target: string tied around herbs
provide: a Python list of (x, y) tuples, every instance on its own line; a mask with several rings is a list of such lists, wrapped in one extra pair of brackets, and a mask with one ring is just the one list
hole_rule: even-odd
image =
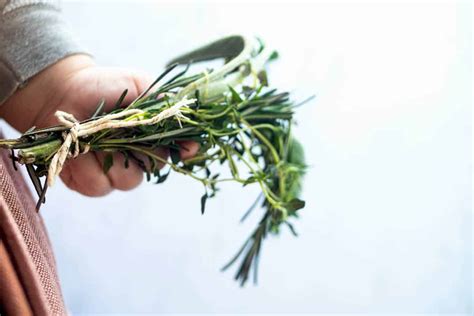
[(185, 97), (167, 109), (148, 119), (142, 119), (137, 115), (146, 113), (142, 110), (138, 109), (129, 109), (116, 113), (108, 114), (99, 119), (90, 122), (80, 123), (72, 114), (61, 111), (56, 111), (55, 115), (60, 123), (69, 129), (63, 133), (63, 142), (59, 149), (54, 155), (49, 166), (47, 178), (47, 184), (50, 188), (54, 183), (55, 179), (61, 172), (65, 162), (69, 158), (75, 158), (80, 154), (84, 154), (88, 152), (90, 148), (89, 144), (85, 144), (81, 152), (79, 141), (81, 137), (85, 137), (106, 129), (126, 128), (156, 124), (167, 118), (175, 117), (181, 125), (180, 118), (186, 118), (182, 113), (182, 108), (194, 104), (197, 100), (193, 98), (189, 99)]

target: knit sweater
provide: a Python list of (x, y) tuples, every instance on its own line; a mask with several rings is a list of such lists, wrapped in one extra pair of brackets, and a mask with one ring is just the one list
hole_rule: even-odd
[(0, 105), (18, 89), (24, 86), (30, 78), (59, 60), (69, 55), (84, 52), (76, 42), (62, 18), (56, 1), (40, 0), (0, 0)]

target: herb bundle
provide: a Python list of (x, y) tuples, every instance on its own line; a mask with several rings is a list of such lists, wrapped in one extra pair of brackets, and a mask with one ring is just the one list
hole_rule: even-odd
[[(287, 226), (292, 233), (296, 234), (290, 221), (305, 204), (299, 197), (305, 166), (302, 146), (291, 135), (293, 112), (296, 105), (289, 99), (289, 94), (269, 88), (265, 68), (266, 64), (277, 57), (276, 52), (268, 50), (260, 40), (239, 36), (230, 36), (188, 53), (171, 61), (166, 71), (141, 95), (127, 106), (121, 105), (127, 91), (117, 101), (115, 109), (108, 113), (103, 112), (103, 101), (89, 119), (79, 122), (70, 114), (58, 111), (56, 115), (61, 125), (41, 129), (31, 128), (18, 139), (10, 140), (0, 140), (0, 146), (12, 150), (12, 160), (24, 164), (39, 196), (37, 208), (45, 201), (46, 189), (53, 184), (55, 176), (59, 173), (65, 160), (89, 151), (107, 152), (103, 167), (105, 173), (113, 164), (113, 153), (122, 153), (125, 159), (125, 167), (133, 160), (146, 172), (147, 180), (156, 179), (156, 183), (163, 183), (172, 171), (186, 175), (202, 183), (205, 191), (201, 199), (201, 212), (204, 213), (207, 198), (215, 197), (220, 182), (233, 181), (244, 185), (257, 184), (261, 190), (261, 195), (245, 215), (242, 220), (260, 203), (265, 212), (255, 229), (236, 255), (223, 269), (227, 269), (241, 257), (241, 263), (234, 278), (244, 285), (253, 269), (255, 283), (258, 261), (263, 241), (269, 233), (278, 234), (282, 226)], [(200, 149), (196, 156), (185, 161), (179, 160), (179, 144), (180, 140), (192, 140), (200, 144)], [(199, 62), (212, 60), (222, 58), (226, 61), (222, 67), (189, 74), (190, 65)], [(170, 151), (170, 159), (166, 160), (155, 154), (156, 147), (167, 147)], [(230, 171), (227, 177), (215, 172), (218, 165), (227, 166)], [(157, 167), (162, 164), (167, 165), (165, 173)], [(179, 65), (186, 65), (185, 69), (178, 72)], [(141, 157), (146, 157), (147, 163)]]

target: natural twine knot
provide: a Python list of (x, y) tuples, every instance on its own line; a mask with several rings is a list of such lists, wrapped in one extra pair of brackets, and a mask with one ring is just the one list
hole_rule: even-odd
[[(139, 114), (146, 113), (142, 110), (138, 109), (129, 109), (116, 113), (108, 114), (98, 119), (83, 123), (80, 123), (72, 114), (61, 111), (56, 111), (55, 115), (60, 123), (69, 129), (63, 133), (63, 143), (51, 160), (50, 165), (48, 170), (47, 181), (48, 186), (52, 186), (55, 179), (60, 173), (67, 158), (70, 157), (74, 158), (81, 154), (87, 153), (90, 148), (90, 144), (85, 144), (81, 153), (79, 138), (88, 136), (105, 129), (111, 129), (131, 127), (155, 124), (167, 118), (175, 116), (181, 126), (180, 118), (185, 118), (180, 109), (196, 102), (196, 99), (188, 99), (185, 97), (169, 108), (150, 118), (144, 120)], [(73, 150), (71, 150), (71, 145), (74, 145)]]

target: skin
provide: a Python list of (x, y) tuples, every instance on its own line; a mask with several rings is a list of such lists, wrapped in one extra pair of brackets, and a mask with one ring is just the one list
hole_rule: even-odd
[[(130, 103), (151, 84), (153, 78), (146, 74), (135, 70), (96, 66), (91, 57), (84, 55), (72, 55), (57, 62), (32, 78), (24, 87), (20, 89), (0, 107), (0, 116), (22, 133), (32, 126), (40, 128), (54, 125), (58, 123), (54, 115), (55, 111), (60, 110), (73, 114), (78, 120), (86, 119), (93, 113), (99, 101), (104, 98), (106, 102), (105, 111), (110, 110), (124, 90), (129, 89), (123, 104)], [(143, 171), (134, 163), (130, 163), (129, 168), (124, 168), (123, 156), (119, 154), (114, 154), (114, 164), (106, 175), (102, 172), (102, 164), (105, 155), (100, 153), (87, 153), (67, 161), (60, 175), (63, 182), (71, 189), (85, 195), (94, 197), (106, 195), (115, 189), (122, 190), (131, 190), (140, 184), (143, 179)], [(194, 142), (182, 142), (180, 151), (181, 159), (185, 160), (195, 155), (198, 150), (198, 144)], [(157, 153), (165, 159), (170, 154), (164, 149), (158, 149)]]

